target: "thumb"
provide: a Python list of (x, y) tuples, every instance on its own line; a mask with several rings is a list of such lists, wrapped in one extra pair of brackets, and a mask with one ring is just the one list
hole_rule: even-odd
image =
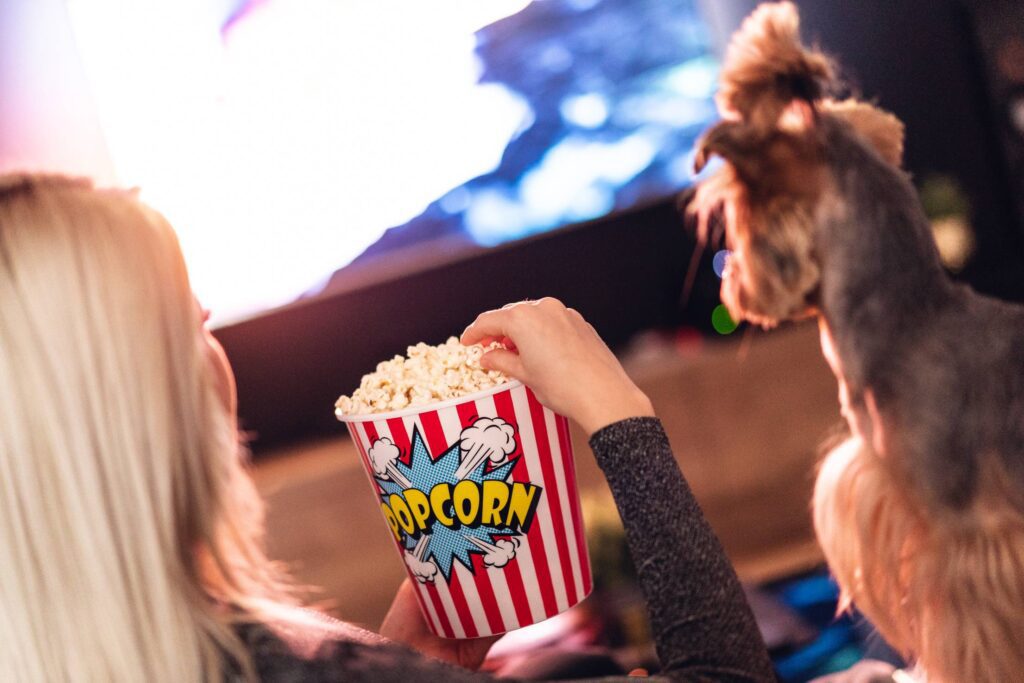
[(506, 375), (525, 382), (524, 376), (525, 372), (522, 360), (518, 354), (506, 349), (498, 348), (489, 351), (480, 357), (480, 363), (483, 368), (487, 370), (496, 370)]

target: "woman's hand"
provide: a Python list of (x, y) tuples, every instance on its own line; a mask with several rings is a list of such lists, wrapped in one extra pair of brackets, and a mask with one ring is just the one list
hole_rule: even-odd
[(650, 401), (628, 377), (618, 361), (594, 330), (577, 311), (566, 307), (557, 299), (546, 298), (536, 301), (520, 302), (481, 314), (463, 333), (461, 340), (464, 345), (502, 341), (506, 348), (492, 350), (481, 357), (483, 368), (498, 370), (527, 384), (545, 406), (576, 421), (589, 435), (612, 423), (630, 417), (655, 415)]
[(495, 636), (473, 639), (457, 640), (445, 639), (435, 635), (430, 631), (424, 619), (415, 596), (415, 588), (408, 577), (400, 586), (393, 602), (380, 628), (380, 634), (392, 641), (405, 644), (428, 656), (472, 670), (477, 670), (483, 662), (489, 649), (502, 636)]

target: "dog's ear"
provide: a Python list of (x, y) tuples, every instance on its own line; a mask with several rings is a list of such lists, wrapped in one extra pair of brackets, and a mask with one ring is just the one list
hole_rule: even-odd
[(697, 143), (694, 163), (697, 173), (704, 168), (712, 155), (719, 155), (732, 167), (736, 179), (746, 187), (752, 201), (774, 201), (782, 197), (796, 199), (817, 193), (821, 183), (821, 148), (816, 136), (803, 131), (778, 130), (766, 135), (746, 123), (733, 121), (722, 121), (707, 131)]
[(821, 103), (820, 108), (823, 113), (834, 116), (845, 121), (861, 136), (865, 139), (886, 162), (898, 167), (902, 164), (904, 145), (904, 124), (894, 115), (871, 104), (853, 99), (847, 99), (842, 101), (826, 100)]
[(721, 121), (705, 132), (697, 142), (696, 147), (694, 166), (697, 173), (701, 172), (706, 166), (712, 155), (717, 155), (735, 166), (756, 152), (761, 141), (748, 126), (742, 123), (731, 121)]

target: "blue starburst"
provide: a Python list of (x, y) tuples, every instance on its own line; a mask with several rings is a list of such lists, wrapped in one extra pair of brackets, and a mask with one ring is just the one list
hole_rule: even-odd
[[(450, 581), (453, 563), (456, 559), (472, 572), (473, 568), (471, 554), (484, 555), (483, 551), (467, 539), (474, 537), (491, 545), (500, 538), (506, 538), (511, 535), (508, 528), (500, 528), (482, 524), (475, 527), (450, 528), (442, 524), (433, 524), (429, 545), (424, 561), (433, 558), (446, 580)], [(432, 459), (418, 429), (414, 428), (411, 443), (410, 460), (408, 466), (399, 459), (395, 464), (399, 471), (408, 478), (415, 488), (429, 493), (435, 485), (444, 483), (453, 484), (457, 483), (455, 472), (460, 463), (458, 441), (438, 456)], [(488, 471), (486, 459), (464, 479), (479, 484), (486, 480), (509, 481), (517, 458)], [(385, 503), (391, 494), (401, 494), (403, 490), (401, 486), (391, 481), (375, 477), (383, 490), (381, 497)], [(416, 544), (417, 538), (403, 533), (403, 545), (411, 550)]]

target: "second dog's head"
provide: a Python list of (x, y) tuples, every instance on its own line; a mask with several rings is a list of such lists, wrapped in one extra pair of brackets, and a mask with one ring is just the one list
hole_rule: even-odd
[(768, 328), (782, 320), (803, 317), (816, 311), (821, 264), (815, 241), (815, 224), (824, 199), (830, 196), (833, 185), (828, 162), (825, 124), (847, 125), (884, 164), (899, 166), (903, 149), (903, 126), (897, 118), (867, 103), (849, 100), (839, 102), (825, 98), (833, 85), (833, 66), (822, 53), (803, 47), (799, 39), (799, 20), (795, 7), (789, 2), (759, 6), (732, 38), (723, 67), (717, 103), (724, 119), (708, 131), (698, 143), (696, 165), (699, 172), (714, 154), (726, 161), (720, 170), (699, 186), (690, 210), (697, 214), (701, 235), (706, 239), (711, 216), (720, 213), (731, 254), (723, 277), (722, 298), (735, 320), (745, 319)]

